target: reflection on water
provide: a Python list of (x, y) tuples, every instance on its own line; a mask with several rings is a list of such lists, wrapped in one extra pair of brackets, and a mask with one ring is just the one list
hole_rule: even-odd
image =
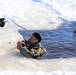
[[(36, 31), (36, 32), (40, 32), (41, 33), (43, 38), (42, 43), (43, 47), (49, 52), (42, 57), (44, 59), (59, 58), (65, 58), (76, 57), (76, 42), (74, 37), (73, 36), (73, 31), (75, 27), (74, 27), (73, 23), (68, 25), (67, 26), (67, 22), (66, 25), (63, 26), (62, 24), (60, 28), (59, 26), (58, 29), (54, 30), (40, 30), (30, 31), (26, 32), (26, 33), (27, 36), (23, 37), (25, 38), (25, 37), (28, 38), (32, 35), (29, 34), (31, 34)], [(24, 33), (22, 31), (18, 31), (21, 33), (21, 32)]]

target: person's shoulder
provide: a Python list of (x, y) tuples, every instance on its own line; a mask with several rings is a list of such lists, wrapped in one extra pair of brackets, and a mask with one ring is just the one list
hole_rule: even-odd
[(41, 46), (42, 46), (41, 42), (37, 43)]

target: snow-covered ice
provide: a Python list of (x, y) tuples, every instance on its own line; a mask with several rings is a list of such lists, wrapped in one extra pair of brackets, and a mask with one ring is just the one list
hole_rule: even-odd
[[(59, 1), (49, 0), (16, 0), (0, 0), (0, 17), (5, 17), (6, 21), (5, 21), (6, 23), (4, 27), (2, 28), (0, 28), (0, 75), (10, 75), (12, 72), (12, 75), (14, 74), (21, 75), (27, 74), (36, 75), (75, 75), (76, 70), (76, 66), (75, 61), (76, 63), (76, 59), (75, 57), (73, 58), (61, 59), (63, 58), (57, 59), (47, 59), (37, 60), (30, 58), (23, 57), (16, 48), (17, 41), (24, 39), (24, 36), (27, 40), (30, 37), (33, 32), (39, 30), (43, 31), (48, 30), (56, 30), (61, 24), (63, 22), (67, 20), (76, 20), (75, 12), (73, 14), (72, 11), (70, 10), (76, 11), (73, 9), (76, 8), (75, 4), (76, 2), (71, 0), (68, 0), (68, 3), (66, 0), (62, 1), (58, 0)], [(14, 23), (10, 21), (12, 20), (18, 24), (26, 28), (28, 30), (26, 31), (18, 26)], [(63, 9), (64, 11), (66, 8), (66, 12), (62, 12)], [(67, 13), (68, 10), (71, 11), (71, 12)], [(71, 8), (68, 9), (69, 5)], [(60, 5), (65, 4), (62, 6)], [(61, 9), (62, 7), (62, 10), (59, 10)], [(23, 35), (20, 34), (23, 33)], [(73, 73), (68, 73), (71, 72)], [(45, 57), (44, 55), (43, 57)], [(70, 14), (72, 15), (69, 15)], [(49, 36), (49, 33), (48, 34)]]

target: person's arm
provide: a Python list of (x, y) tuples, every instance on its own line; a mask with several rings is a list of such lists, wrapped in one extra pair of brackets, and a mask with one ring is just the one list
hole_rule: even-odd
[(29, 41), (26, 40), (21, 40), (23, 41), (18, 41), (17, 44), (17, 48), (20, 47), (22, 47), (27, 46), (27, 42)]
[(22, 42), (22, 46), (24, 47), (25, 45), (26, 47), (28, 42), (29, 41), (25, 40), (20, 41)]

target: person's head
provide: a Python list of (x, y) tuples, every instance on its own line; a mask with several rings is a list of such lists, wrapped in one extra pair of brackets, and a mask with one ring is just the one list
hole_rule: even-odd
[(31, 43), (36, 43), (41, 42), (42, 38), (40, 33), (36, 32), (35, 33), (34, 32), (29, 40)]

